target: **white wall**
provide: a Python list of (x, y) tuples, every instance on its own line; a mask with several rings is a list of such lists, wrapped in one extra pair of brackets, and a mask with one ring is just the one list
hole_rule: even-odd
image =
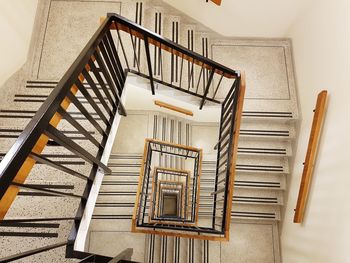
[[(297, 20), (290, 30), (289, 35), (293, 40), (299, 94), (303, 118), (299, 143), (296, 155), (296, 163), (291, 183), (291, 189), (287, 206), (287, 210), (282, 232), (282, 255), (284, 263), (343, 263), (350, 262), (350, 168), (350, 95), (350, 0), (319, 0), (313, 2), (312, 7)], [(307, 147), (308, 138), (317, 94), (321, 89), (327, 89), (330, 93), (327, 113), (312, 185), (303, 225), (292, 224), (302, 170)]]
[(308, 6), (310, 0), (223, 0), (220, 7), (211, 2), (208, 3), (204, 0), (162, 0), (169, 4), (205, 25), (215, 31), (225, 36), (246, 37), (284, 37), (288, 29), (297, 16)]
[(0, 64), (0, 86), (14, 73), (25, 63), (27, 56), (30, 43), (38, 0), (0, 0), (0, 33), (1, 37), (0, 46), (1, 53)]

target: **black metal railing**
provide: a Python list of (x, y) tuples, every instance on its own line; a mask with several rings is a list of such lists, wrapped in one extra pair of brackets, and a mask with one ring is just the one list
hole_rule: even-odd
[[(193, 206), (192, 205), (194, 201), (193, 199), (194, 195), (193, 195), (187, 190), (191, 190), (194, 188), (190, 188), (190, 172), (172, 169), (166, 169), (158, 167), (154, 167), (151, 197), (150, 220), (174, 221), (189, 222), (193, 222), (194, 220)], [(175, 218), (165, 216), (160, 212), (164, 210), (164, 201), (162, 192), (163, 190), (172, 193), (176, 194), (177, 198), (178, 212), (179, 215)], [(191, 196), (191, 199), (188, 198)]]
[[(115, 46), (109, 30), (111, 21), (107, 19), (100, 27), (45, 101), (0, 163), (0, 175), (1, 223), (17, 227), (24, 223), (55, 221), (74, 221), (72, 234), (78, 229), (85, 206), (95, 175), (98, 170), (109, 174), (110, 170), (101, 160), (111, 128), (118, 112), (125, 115), (125, 110), (120, 99), (124, 86), (126, 75), (118, 63), (118, 57), (115, 52)], [(43, 213), (44, 217), (36, 218), (3, 219), (7, 210), (19, 191), (24, 191), (32, 193), (40, 193), (50, 197), (61, 196), (78, 200), (75, 217), (62, 218)], [(48, 166), (57, 171), (76, 178), (75, 184), (84, 186), (79, 193), (69, 193), (65, 191), (54, 190), (48, 186), (25, 183), (26, 178), (34, 176), (33, 169), (38, 167), (44, 175), (46, 170), (44, 166)], [(59, 147), (64, 151), (74, 155), (84, 163), (84, 165), (77, 165), (77, 169), (73, 169), (47, 157), (46, 153), (52, 152), (52, 147)], [(79, 138), (71, 139), (64, 133), (68, 128), (78, 131), (84, 138), (83, 148)], [(84, 116), (83, 120), (77, 120), (71, 112), (78, 112)], [(72, 246), (75, 239), (74, 233), (64, 245)], [(37, 248), (34, 253), (43, 252), (52, 247)], [(24, 232), (18, 232), (18, 236), (27, 236)], [(33, 253), (22, 253), (21, 258)], [(98, 116), (100, 120), (95, 119), (92, 112)], [(52, 249), (62, 244), (60, 242), (57, 246), (53, 245)], [(83, 253), (78, 257), (83, 257), (87, 255)], [(40, 237), (41, 233), (35, 235)]]
[(228, 201), (227, 197), (230, 185), (229, 186), (229, 181), (232, 170), (231, 165), (233, 152), (234, 138), (236, 127), (236, 115), (240, 83), (240, 79), (237, 79), (221, 105), (221, 112), (219, 134), (219, 139), (216, 146), (217, 150), (216, 175), (215, 177), (214, 192), (212, 192), (213, 199), (212, 226), (215, 229), (219, 229), (224, 232), (226, 224), (227, 213), (231, 213), (231, 211), (227, 211)]
[[(185, 223), (195, 223), (197, 219), (197, 206), (199, 191), (198, 185), (199, 181), (201, 161), (201, 150), (191, 147), (150, 139), (146, 139), (145, 146), (145, 154), (142, 167), (142, 176), (140, 177), (139, 186), (140, 191), (137, 194), (137, 199), (136, 208), (134, 216), (136, 227), (157, 227), (165, 223), (170, 224), (175, 221)], [(157, 197), (160, 189), (159, 183), (162, 175), (169, 180), (164, 180), (166, 184), (175, 183), (180, 183), (185, 185), (184, 189), (185, 209), (184, 217), (176, 218), (161, 218), (156, 215), (160, 214), (155, 210), (160, 207), (157, 201)], [(186, 162), (185, 166), (188, 168), (191, 167), (191, 171), (187, 171), (158, 167), (159, 163), (163, 163), (162, 156), (167, 156), (179, 158), (179, 161)], [(187, 204), (187, 198), (191, 200)], [(173, 181), (169, 181), (170, 176)]]
[[(239, 76), (233, 84), (225, 99), (221, 105), (221, 112), (219, 134), (218, 142), (216, 146), (217, 152), (216, 170), (214, 184), (214, 190), (211, 194), (211, 198), (208, 199), (209, 207), (213, 207), (211, 219), (212, 227), (202, 227), (199, 225), (181, 225), (171, 224), (171, 222), (160, 219), (155, 225), (144, 221), (143, 218), (145, 216), (149, 193), (148, 194), (149, 178), (151, 177), (152, 165), (152, 147), (148, 147), (146, 152), (144, 174), (140, 193), (139, 212), (136, 216), (136, 227), (145, 228), (162, 229), (162, 231), (179, 231), (179, 233), (190, 232), (196, 232), (197, 236), (204, 235), (209, 235), (213, 236), (226, 237), (228, 229), (227, 221), (227, 217), (231, 215), (232, 194), (233, 180), (235, 165), (233, 157), (234, 151), (237, 151), (237, 145), (235, 145), (235, 135), (239, 127), (237, 129), (237, 114), (240, 90), (241, 88), (241, 79)], [(192, 188), (192, 196), (197, 195), (196, 188)], [(162, 147), (157, 147), (158, 151), (161, 151)], [(192, 205), (197, 206), (196, 200)], [(173, 221), (181, 222), (181, 220), (177, 219)], [(194, 207), (191, 211), (197, 211)], [(140, 211), (143, 206), (143, 213)], [(142, 223), (137, 222), (141, 219)], [(166, 142), (159, 142), (161, 144)]]
[[(136, 23), (130, 21), (116, 14), (108, 14), (113, 20), (112, 24), (113, 28), (116, 32), (115, 37), (118, 44), (121, 63), (127, 71), (149, 79), (150, 83), (150, 89), (154, 95), (156, 91), (155, 86), (156, 83), (181, 91), (199, 98), (198, 103), (201, 110), (207, 101), (214, 103), (220, 103), (223, 99), (237, 77), (239, 77), (239, 72), (226, 67), (215, 62), (157, 34), (144, 28)], [(154, 73), (154, 68), (159, 69)]]
[[(69, 220), (74, 222), (68, 241), (64, 244), (59, 243), (57, 246), (67, 245), (67, 256), (83, 258), (87, 253), (73, 252), (73, 244), (97, 170), (108, 174), (110, 170), (101, 160), (114, 121), (119, 114), (126, 115), (126, 110), (121, 102), (121, 98), (128, 73), (133, 73), (149, 80), (151, 92), (155, 95), (157, 83), (197, 97), (200, 109), (207, 103), (221, 103), (230, 87), (240, 78), (239, 72), (221, 65), (144, 28), (117, 14), (109, 14), (104, 21), (28, 124), (0, 163), (0, 187), (1, 222), (16, 226), (22, 223)], [(19, 191), (38, 192), (47, 196), (64, 196), (78, 201), (75, 217), (56, 217), (51, 214), (41, 218), (21, 218), (3, 219)], [(44, 186), (25, 183), (27, 177), (31, 175), (32, 168), (39, 166), (39, 170), (44, 171), (44, 166), (48, 166), (84, 182), (80, 193), (60, 191)], [(58, 147), (74, 155), (84, 163), (83, 169), (75, 169), (66, 166), (49, 157), (51, 147)], [(236, 101), (230, 104), (226, 98), (224, 107), (233, 117), (236, 106)], [(65, 130), (73, 130), (81, 134), (85, 141), (81, 142), (78, 137), (71, 138), (66, 135)], [(48, 247), (37, 248), (36, 253), (47, 251)], [(154, 74), (153, 69), (156, 62), (160, 74)], [(167, 61), (180, 61), (169, 66)], [(77, 111), (82, 117), (76, 118)], [(174, 67), (177, 77), (174, 78)], [(233, 93), (238, 93), (236, 87)], [(81, 181), (75, 184), (81, 186)], [(158, 56), (153, 56), (156, 52)]]

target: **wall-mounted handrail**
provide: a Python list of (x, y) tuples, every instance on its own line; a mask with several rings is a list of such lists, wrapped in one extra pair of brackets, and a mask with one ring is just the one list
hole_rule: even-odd
[(155, 106), (156, 105), (160, 107), (161, 107), (174, 111), (190, 116), (193, 116), (193, 112), (189, 110), (173, 105), (167, 103), (162, 101), (156, 100), (154, 102)]
[(321, 134), (323, 122), (324, 120), (326, 107), (327, 97), (327, 91), (323, 89), (318, 95), (311, 129), (306, 156), (305, 158), (303, 171), (300, 185), (297, 203), (295, 210), (294, 219), (294, 223), (302, 223), (304, 217), (310, 188), (317, 155), (317, 151)]
[[(222, 0), (210, 0), (210, 1), (219, 6), (221, 5)], [(206, 2), (209, 2), (209, 0), (206, 0)]]

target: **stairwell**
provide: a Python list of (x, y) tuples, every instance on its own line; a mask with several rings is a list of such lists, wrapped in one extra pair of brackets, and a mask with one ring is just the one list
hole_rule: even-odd
[[(134, 247), (133, 260), (143, 262), (231, 262), (280, 262), (278, 225), (283, 218), (284, 195), (288, 187), (288, 177), (291, 171), (289, 164), (293, 156), (294, 141), (297, 137), (296, 124), (298, 117), (297, 103), (289, 40), (231, 39), (220, 36), (188, 17), (160, 1), (131, 1), (88, 3), (56, 1), (41, 2), (41, 13), (38, 17), (43, 25), (37, 25), (37, 47), (32, 50), (33, 58), (19, 76), (4, 85), (12, 88), (7, 93), (9, 99), (0, 110), (0, 125), (1, 157), (5, 154), (41, 104), (55, 87), (69, 60), (51, 64), (64, 53), (53, 46), (56, 31), (55, 24), (60, 19), (70, 19), (75, 16), (68, 10), (75, 7), (83, 8), (81, 19), (86, 19), (93, 11), (95, 19), (90, 18), (90, 23), (97, 25), (97, 18), (109, 11), (121, 11), (122, 15), (171, 40), (229, 67), (245, 70), (247, 75), (247, 91), (240, 134), (232, 212), (233, 219), (230, 242), (225, 243), (149, 235), (133, 234), (129, 232), (142, 156), (143, 144), (131, 147), (132, 135), (128, 131), (134, 124), (139, 124), (138, 142), (147, 137), (188, 145), (201, 145), (206, 155), (204, 160), (201, 183), (200, 218), (205, 220), (211, 208), (205, 203), (213, 190), (209, 187), (215, 176), (215, 151), (219, 122), (196, 122), (158, 112), (148, 112), (128, 111), (128, 116), (122, 119), (108, 165), (112, 172), (104, 177), (92, 218), (88, 247), (90, 252), (112, 256), (129, 247)], [(1, 250), (0, 256), (6, 256), (39, 246), (67, 239), (71, 228), (72, 221), (61, 221), (48, 225), (13, 227), (1, 226), (0, 243), (5, 249)], [(9, 211), (6, 218), (31, 217), (41, 217), (44, 206), (48, 213), (54, 213), (58, 217), (74, 217), (78, 202), (65, 197), (56, 197), (22, 190), (16, 200), (16, 208)], [(79, 193), (83, 191), (79, 179), (52, 170), (48, 167), (46, 172), (34, 171), (26, 181), (50, 190), (60, 189), (68, 193)], [(154, 74), (168, 79), (173, 83), (180, 83), (181, 61), (174, 57), (161, 57), (156, 49), (151, 51), (151, 57), (159, 63), (154, 63)], [(43, 154), (83, 173), (89, 166), (74, 155), (53, 143)], [(70, 262), (76, 259), (61, 259), (65, 248), (59, 248), (53, 251), (31, 257), (32, 262)], [(159, 86), (158, 92), (199, 105), (201, 99)], [(88, 149), (92, 149), (84, 136), (63, 122), (64, 133)], [(72, 106), (71, 115), (82, 120), (82, 124), (96, 139), (100, 138), (94, 128), (76, 108)], [(193, 82), (188, 89), (194, 91), (204, 84), (196, 81), (202, 73), (208, 80), (209, 72), (193, 71)], [(185, 77), (191, 74), (191, 65), (184, 61), (182, 68)], [(223, 99), (225, 94), (209, 89), (209, 95)], [(104, 123), (90, 106), (89, 111), (98, 123)], [(68, 48), (67, 57), (77, 56), (72, 48)], [(41, 204), (37, 207), (28, 206), (35, 198)], [(71, 39), (81, 45), (82, 40), (74, 34)], [(81, 94), (77, 97), (85, 106), (88, 102)], [(136, 42), (137, 52), (144, 53), (142, 47)], [(12, 246), (13, 242), (21, 242), (22, 247)], [(164, 160), (176, 168), (176, 162)], [(38, 233), (26, 237), (24, 232)], [(140, 61), (140, 67), (146, 67), (145, 61)], [(112, 246), (107, 246), (104, 242), (109, 241)], [(260, 60), (271, 58), (267, 63)]]

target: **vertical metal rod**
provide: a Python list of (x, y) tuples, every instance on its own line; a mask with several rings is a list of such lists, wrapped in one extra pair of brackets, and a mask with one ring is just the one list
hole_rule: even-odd
[(177, 263), (177, 238), (179, 238), (175, 236), (174, 241), (174, 263)]
[[(191, 31), (191, 51), (195, 50), (194, 49), (194, 34), (192, 29)], [(191, 71), (192, 79), (192, 88), (194, 88), (194, 83), (193, 72), (194, 62), (192, 62), (192, 67)]]
[[(140, 2), (139, 15), (139, 25), (142, 25), (142, 2)], [(141, 58), (141, 40), (142, 39), (138, 38), (138, 57)]]
[(118, 25), (115, 21), (114, 25), (115, 24), (117, 34), (119, 42), (120, 42), (120, 45), (122, 49), (122, 51), (126, 65), (128, 69), (129, 72), (130, 70), (130, 69), (126, 54), (125, 50), (120, 34), (118, 26)]
[(178, 251), (177, 258), (179, 263), (180, 261), (180, 247), (181, 249), (180, 244), (181, 246), (180, 242), (181, 238), (179, 236), (178, 238)]
[[(171, 77), (170, 82), (172, 83), (174, 80), (174, 58), (173, 49), (171, 49), (171, 69), (170, 74), (171, 72)], [(176, 40), (175, 39), (174, 35), (175, 29), (175, 23), (173, 20), (172, 25), (172, 41)]]
[(88, 138), (91, 143), (98, 147), (103, 147), (85, 128), (77, 121), (66, 111), (60, 106), (57, 111), (63, 118), (67, 121), (76, 129), (87, 138)]
[(152, 263), (154, 262), (154, 255), (155, 241), (155, 235), (152, 235), (152, 241), (153, 239), (152, 244)]
[[(202, 65), (199, 76), (196, 88), (196, 92), (198, 95), (198, 91), (201, 78), (202, 78), (203, 68), (204, 63), (202, 63)], [(204, 83), (204, 79), (203, 77), (203, 81)]]
[(80, 81), (81, 80), (76, 80), (75, 84), (83, 95), (86, 98), (90, 105), (100, 117), (104, 123), (108, 126), (112, 125), (111, 124), (110, 120), (106, 117), (97, 104), (86, 89)]
[(108, 91), (110, 90), (115, 97), (117, 95), (112, 92), (116, 90), (109, 89), (108, 89), (96, 67), (94, 63), (90, 60), (88, 64), (89, 64), (90, 68), (94, 75), (107, 98), (111, 105), (112, 105), (113, 109), (116, 109), (118, 105), (118, 102), (115, 102), (112, 97), (110, 92)]
[(206, 250), (206, 263), (209, 263), (209, 240), (205, 240)]
[[(114, 71), (115, 69), (112, 64), (111, 60), (108, 55), (108, 53), (105, 46), (103, 42), (102, 41), (99, 45), (100, 52), (101, 52), (104, 59), (104, 61), (99, 61), (104, 63), (99, 64), (101, 67), (101, 64), (105, 65), (105, 69), (104, 69), (106, 73), (109, 72), (109, 74), (115, 85), (116, 86), (119, 93), (120, 95), (122, 92), (122, 86), (123, 86), (119, 79), (118, 80), (117, 75), (115, 71)], [(100, 56), (99, 51), (98, 51), (94, 53), (99, 54)]]
[(44, 133), (46, 135), (58, 143), (62, 146), (66, 148), (70, 151), (78, 155), (79, 156), (83, 159), (92, 164), (94, 164), (100, 167), (107, 173), (111, 173), (111, 169), (109, 168), (99, 160), (86, 150), (70, 139), (68, 138), (61, 132), (49, 124)]
[(191, 256), (192, 254), (192, 258), (191, 262), (194, 263), (194, 239), (192, 239), (192, 251)]
[[(229, 137), (230, 142), (228, 147), (229, 150), (227, 154), (228, 154), (226, 169), (227, 169), (226, 174), (226, 175), (225, 196), (223, 210), (223, 218), (222, 222), (223, 226), (223, 231), (225, 231), (226, 217), (227, 198), (228, 188), (229, 186), (227, 182), (229, 181), (230, 169), (230, 163), (231, 161), (229, 157), (231, 156), (232, 152), (232, 147), (234, 135), (233, 133), (235, 125), (235, 120), (237, 107), (233, 106), (232, 121), (230, 133), (230, 139)], [(239, 77), (238, 81), (235, 81), (236, 86), (234, 91), (235, 93), (233, 97), (232, 97), (235, 102), (236, 103), (237, 103), (239, 91), (240, 79)], [(231, 202), (231, 200), (228, 201)]]
[[(135, 19), (135, 23), (138, 24), (138, 10), (139, 4), (140, 3), (136, 2), (136, 6)], [(136, 65), (136, 60), (134, 55), (133, 66), (134, 68)], [(136, 45), (137, 45), (136, 38), (136, 36), (131, 38), (135, 39), (134, 40)]]
[[(216, 214), (216, 207), (217, 193), (218, 176), (219, 170), (218, 163), (216, 166), (216, 173), (214, 187), (214, 191), (215, 193), (213, 197), (213, 207), (212, 226), (213, 230), (215, 228)], [(218, 146), (217, 151), (217, 162), (220, 158), (221, 141), (222, 135), (223, 109), (223, 105), (221, 104), (220, 122)]]
[(160, 42), (159, 52), (158, 57), (159, 55), (159, 66), (158, 70), (160, 71), (161, 77), (161, 81), (164, 81), (164, 77), (163, 64), (163, 58), (161, 49), (162, 45)]
[(191, 263), (191, 240), (189, 237), (188, 242), (188, 262)]
[[(136, 61), (136, 65), (137, 67), (139, 73), (140, 71), (140, 69), (139, 58), (137, 58), (136, 49), (136, 45), (134, 41), (133, 34), (132, 36), (132, 31), (129, 27), (130, 40), (131, 39), (133, 51), (134, 59), (134, 65)], [(136, 39), (136, 36), (135, 37)]]
[[(102, 74), (103, 74), (108, 84), (110, 89), (113, 90), (117, 91), (117, 89), (114, 85), (110, 75), (99, 53), (95, 51), (94, 56), (98, 64), (102, 70)], [(120, 96), (119, 96), (118, 92), (115, 92), (116, 100), (118, 102), (118, 106), (120, 111), (123, 116), (126, 116), (126, 112), (125, 108), (121, 102)], [(120, 89), (120, 95), (122, 91)]]
[(151, 61), (149, 47), (148, 37), (145, 35), (144, 34), (144, 39), (146, 55), (148, 67), (149, 73), (149, 78), (151, 87), (152, 95), (155, 95), (155, 90), (153, 77)]
[(205, 102), (205, 100), (209, 91), (210, 86), (215, 72), (215, 69), (212, 69), (209, 79), (207, 83), (207, 85), (204, 93), (202, 99), (200, 106), (200, 111), (203, 107)]
[[(208, 70), (204, 69), (203, 74), (203, 80), (202, 85), (203, 83), (202, 87), (203, 85), (203, 93), (204, 95), (205, 89), (206, 75), (207, 71)], [(205, 40), (202, 36), (202, 54), (205, 58)]]
[[(178, 56), (176, 56), (175, 65), (175, 82), (179, 81), (178, 80)], [(178, 20), (175, 25), (176, 25), (175, 38), (176, 36), (175, 40), (175, 43), (178, 43)]]
[[(162, 53), (161, 44), (160, 42), (160, 47), (158, 49), (158, 75), (162, 74), (161, 75), (161, 79), (163, 82), (163, 75), (162, 58)], [(162, 29), (162, 16), (161, 12), (159, 12), (158, 27), (159, 31), (159, 35), (161, 35)]]
[(194, 75), (193, 77), (194, 73), (194, 62), (192, 62), (190, 76), (190, 80), (192, 88), (194, 88)]
[(71, 92), (68, 92), (67, 96), (68, 98), (75, 106), (85, 117), (94, 127), (100, 134), (104, 136), (105, 134), (108, 138), (108, 134), (106, 132), (100, 125), (92, 116), (81, 103)]
[[(86, 176), (67, 167), (53, 161), (44, 157), (41, 155), (31, 152), (32, 153), (28, 156), (37, 161), (35, 162), (47, 165), (48, 165), (56, 169), (64, 172), (71, 175), (81, 179), (88, 180), (90, 179)], [(1, 222), (3, 222), (2, 220)]]
[[(157, 69), (157, 47), (158, 46), (154, 45), (154, 71), (156, 75)], [(158, 24), (157, 22), (158, 18), (158, 14), (156, 11), (155, 16), (155, 32), (158, 33)]]
[(112, 50), (112, 52), (114, 56), (115, 61), (116, 61), (120, 76), (122, 78), (123, 82), (124, 85), (126, 78), (123, 72), (124, 72), (117, 50), (115, 46), (114, 41), (110, 32), (111, 31), (107, 31), (106, 35), (107, 37), (107, 39)]
[(109, 41), (107, 35), (103, 38), (103, 40), (100, 44), (100, 46), (103, 46), (103, 49), (101, 49), (102, 53), (108, 59), (105, 59), (105, 60), (107, 64), (110, 68), (109, 69), (117, 87), (118, 87), (119, 93), (120, 94), (121, 94), (124, 84), (124, 75), (123, 70), (119, 70), (118, 64), (115, 58), (114, 53), (111, 46)]
[(86, 80), (89, 85), (102, 105), (109, 116), (114, 116), (114, 114), (112, 110), (108, 105), (105, 99), (102, 95), (89, 73), (85, 70), (87, 69), (83, 69), (82, 73)]
[(223, 78), (223, 75), (221, 75), (221, 76), (218, 83), (216, 88), (213, 94), (212, 100), (213, 99), (215, 99), (215, 97), (219, 88), (220, 85)]
[(165, 236), (165, 263), (167, 262), (167, 236)]
[[(190, 88), (190, 61), (188, 61), (187, 64), (187, 70), (188, 84), (188, 88), (187, 90), (191, 89)], [(190, 48), (190, 30), (188, 30), (187, 33), (187, 46), (189, 50)]]

